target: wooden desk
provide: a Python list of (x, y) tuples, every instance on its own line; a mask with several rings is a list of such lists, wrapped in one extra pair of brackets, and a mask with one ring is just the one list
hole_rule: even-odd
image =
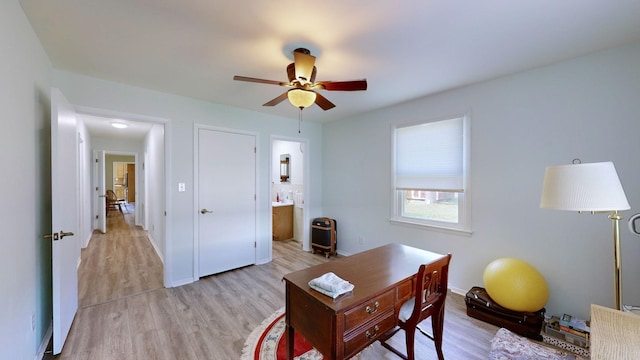
[[(444, 256), (443, 255), (422, 250), (399, 244), (390, 244), (285, 275), (286, 291), (287, 359), (293, 360), (293, 347), (295, 331), (301, 335), (328, 359), (345, 359), (353, 356), (377, 340), (379, 336), (396, 326), (400, 306), (413, 295), (415, 277), (420, 265), (430, 263)], [(309, 281), (330, 271), (355, 285), (353, 292), (342, 295), (335, 300), (312, 289), (307, 285)]]

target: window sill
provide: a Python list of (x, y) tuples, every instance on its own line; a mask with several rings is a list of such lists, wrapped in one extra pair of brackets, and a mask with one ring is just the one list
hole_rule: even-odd
[(403, 226), (411, 227), (419, 229), (426, 230), (436, 231), (449, 234), (461, 236), (471, 237), (473, 231), (469, 230), (464, 230), (451, 227), (442, 226), (422, 223), (417, 221), (413, 221), (405, 219), (394, 218), (390, 218), (389, 221), (391, 224)]

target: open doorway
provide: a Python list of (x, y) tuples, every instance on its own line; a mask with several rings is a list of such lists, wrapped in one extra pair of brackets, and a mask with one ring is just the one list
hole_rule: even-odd
[(271, 257), (276, 258), (280, 255), (275, 253), (273, 244), (287, 243), (289, 247), (293, 246), (309, 252), (309, 238), (310, 221), (308, 213), (308, 203), (305, 195), (309, 188), (308, 161), (308, 140), (272, 137), (271, 142), (271, 202), (272, 232)]
[[(136, 174), (137, 154), (121, 154), (105, 153), (105, 189), (113, 191), (117, 203), (113, 210), (135, 213), (136, 193)], [(135, 225), (139, 225), (138, 218), (134, 216)], [(109, 211), (109, 207), (107, 206), (106, 215)]]
[[(79, 306), (84, 307), (106, 302), (164, 287), (165, 228), (161, 213), (164, 208), (165, 189), (164, 170), (165, 166), (164, 151), (164, 124), (118, 119), (117, 123), (125, 123), (134, 130), (130, 133), (125, 129), (115, 132), (109, 127), (116, 119), (105, 116), (79, 114), (88, 131), (92, 163), (95, 169), (92, 173), (91, 188), (87, 189), (92, 199), (93, 232), (88, 242), (81, 252), (81, 261), (78, 271)], [(111, 210), (106, 206), (105, 195), (108, 189), (116, 194), (118, 206)], [(145, 208), (157, 209), (157, 213), (145, 214)], [(100, 227), (100, 219), (104, 220), (104, 233)]]

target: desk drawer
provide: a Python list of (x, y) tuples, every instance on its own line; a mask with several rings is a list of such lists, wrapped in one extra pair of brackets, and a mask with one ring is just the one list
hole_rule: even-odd
[(374, 318), (380, 314), (394, 307), (395, 297), (395, 290), (392, 290), (380, 295), (369, 301), (355, 308), (350, 310), (345, 313), (345, 332), (347, 332), (359, 326), (360, 326)]
[(395, 326), (395, 319), (393, 310), (390, 310), (383, 314), (379, 314), (378, 319), (355, 331), (347, 335), (344, 340), (345, 344), (345, 352), (344, 350), (345, 359), (360, 351), (377, 340), (379, 336), (383, 335)]

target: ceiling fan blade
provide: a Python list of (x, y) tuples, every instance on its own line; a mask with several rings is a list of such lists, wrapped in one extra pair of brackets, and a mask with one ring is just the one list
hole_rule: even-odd
[(326, 98), (320, 94), (316, 92), (316, 98), (315, 103), (325, 111), (335, 107), (335, 104), (334, 104)]
[(316, 58), (310, 54), (308, 50), (304, 49), (296, 49), (293, 53), (294, 57), (295, 69), (295, 74), (296, 78), (303, 84), (311, 81), (313, 71)]
[(314, 84), (314, 88), (322, 89), (330, 91), (359, 91), (367, 89), (367, 82), (365, 78), (361, 80), (347, 81), (336, 82), (328, 81), (322, 81)]
[(243, 76), (239, 76), (235, 75), (233, 79), (238, 81), (242, 81), (258, 83), (275, 85), (284, 86), (291, 86), (290, 83), (286, 82), (282, 82), (273, 80), (269, 80), (257, 78), (247, 77)]
[(268, 102), (262, 105), (265, 106), (274, 106), (280, 103), (286, 99), (288, 98), (287, 93), (288, 92), (284, 92), (284, 93), (275, 98)]

